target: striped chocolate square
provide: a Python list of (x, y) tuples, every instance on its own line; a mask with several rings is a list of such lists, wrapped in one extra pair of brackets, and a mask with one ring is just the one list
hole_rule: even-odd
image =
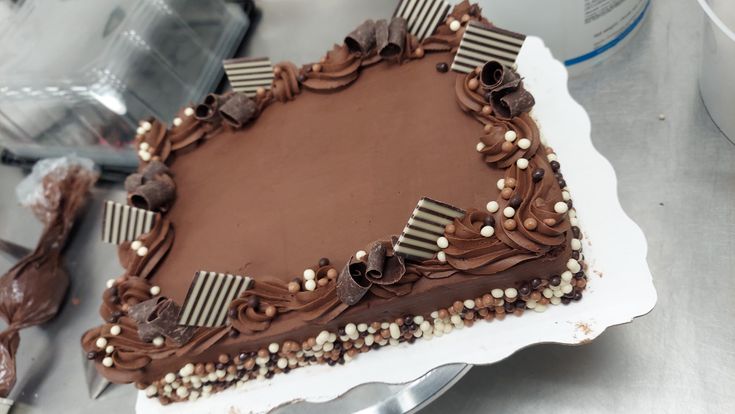
[(466, 213), (465, 211), (445, 203), (424, 196), (419, 201), (402, 233), (394, 247), (395, 252), (410, 258), (423, 259), (431, 259), (440, 249), (437, 244), (437, 240), (444, 235), (444, 227), (456, 218), (462, 218)]
[(134, 207), (111, 201), (106, 201), (104, 207), (103, 216), (103, 220), (102, 238), (104, 242), (118, 245), (125, 241), (132, 241), (138, 239), (141, 235), (150, 231), (153, 226), (156, 216), (154, 212)]
[(258, 88), (270, 89), (274, 78), (273, 67), (269, 58), (264, 57), (260, 58), (241, 58), (222, 61), (224, 68), (233, 90), (237, 92), (242, 92), (249, 96), (254, 96)]
[(412, 34), (420, 41), (431, 35), (434, 31), (440, 22), (444, 20), (451, 7), (449, 3), (443, 0), (401, 0), (393, 17), (401, 17), (406, 20), (408, 32)]
[(227, 314), (230, 303), (249, 287), (251, 278), (242, 276), (222, 273), (199, 271), (195, 276), (190, 286), (179, 316), (178, 324), (188, 326), (217, 327), (227, 325)]
[(471, 21), (467, 26), (452, 64), (451, 69), (458, 72), (468, 73), (490, 61), (495, 60), (509, 67), (513, 65), (525, 39), (524, 35), (493, 27), (485, 27), (479, 22)]

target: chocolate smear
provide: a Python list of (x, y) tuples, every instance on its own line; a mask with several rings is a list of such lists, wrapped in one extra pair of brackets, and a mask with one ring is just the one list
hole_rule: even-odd
[[(400, 17), (394, 17), (391, 21), (388, 30), (388, 35), (386, 41), (382, 43), (378, 41), (379, 54), (384, 58), (389, 58), (400, 57), (403, 53), (404, 46), (406, 38), (407, 27), (406, 20)], [(377, 30), (376, 32), (376, 38), (377, 36)]]
[(376, 23), (372, 20), (366, 20), (345, 38), (344, 41), (350, 51), (354, 53), (368, 54), (375, 45), (375, 41), (376, 33), (375, 34)]
[(0, 335), (0, 397), (7, 397), (16, 382), (15, 356), (20, 342), (19, 330), (46, 322), (57, 314), (69, 287), (69, 275), (64, 267), (63, 252), (76, 218), (84, 205), (89, 190), (98, 177), (90, 160), (72, 157), (39, 161), (30, 176), (19, 185), (19, 190), (32, 190), (21, 200), (22, 204), (29, 206), (45, 226), (35, 249), (16, 264), (0, 278), (0, 316), (9, 324)]
[(220, 108), (219, 112), (223, 120), (235, 128), (240, 128), (250, 120), (256, 116), (258, 111), (257, 105), (254, 100), (243, 93), (239, 92), (234, 92)]
[(382, 242), (377, 242), (372, 245), (368, 257), (366, 271), (366, 276), (370, 279), (381, 279), (383, 276), (383, 272), (386, 255), (386, 249)]
[(337, 296), (341, 301), (349, 306), (355, 305), (369, 290), (372, 284), (365, 278), (366, 270), (366, 264), (351, 258), (337, 278), (336, 287)]
[(188, 342), (194, 334), (196, 327), (191, 327), (178, 325), (177, 321), (180, 308), (173, 300), (166, 298), (160, 297), (145, 301), (131, 307), (128, 314), (132, 318), (138, 323), (138, 333), (140, 338), (145, 341), (150, 342), (157, 336), (161, 335), (171, 340), (179, 346)]

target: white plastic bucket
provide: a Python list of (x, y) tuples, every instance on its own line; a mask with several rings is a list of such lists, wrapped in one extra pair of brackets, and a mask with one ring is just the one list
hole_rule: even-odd
[(541, 37), (557, 59), (563, 61), (572, 74), (603, 60), (621, 48), (633, 37), (647, 13), (651, 0), (479, 0), (485, 15), (495, 24), (504, 28), (522, 33)]

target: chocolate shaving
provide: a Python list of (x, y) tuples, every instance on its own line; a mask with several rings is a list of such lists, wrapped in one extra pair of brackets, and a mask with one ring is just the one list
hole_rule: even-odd
[(509, 119), (519, 115), (524, 112), (530, 111), (535, 103), (533, 96), (524, 88), (520, 76), (514, 71), (508, 68), (496, 61), (490, 61), (484, 65), (480, 75), (480, 79), (482, 87), (489, 92), (489, 101), (494, 113), (499, 117)]
[(258, 111), (257, 105), (254, 100), (248, 97), (244, 93), (236, 92), (231, 95), (231, 97), (220, 107), (219, 112), (224, 121), (236, 128), (240, 128), (255, 116)]
[(344, 39), (345, 44), (351, 52), (365, 54), (369, 53), (375, 45), (376, 41), (376, 23), (372, 20), (366, 20)]
[(384, 264), (386, 256), (386, 248), (381, 242), (377, 242), (373, 244), (370, 250), (367, 261), (367, 265), (366, 276), (370, 279), (381, 279), (383, 275)]
[[(400, 17), (394, 17), (391, 21), (389, 26), (387, 39), (383, 44), (378, 40), (379, 54), (384, 58), (400, 57), (402, 55), (406, 38), (407, 27), (406, 20)], [(376, 32), (376, 38), (377, 36), (377, 30)]]
[(337, 296), (341, 301), (349, 306), (351, 306), (359, 302), (362, 297), (369, 291), (372, 284), (365, 278), (366, 268), (366, 264), (362, 262), (356, 261), (352, 257), (337, 278), (336, 287)]
[(171, 340), (175, 343), (180, 346), (188, 342), (194, 334), (196, 327), (181, 326), (177, 324), (178, 316), (180, 308), (173, 300), (163, 297), (159, 297), (145, 301), (131, 307), (127, 314), (138, 323), (138, 334), (142, 341), (151, 342), (156, 337), (161, 335)]
[(147, 181), (133, 190), (129, 195), (130, 204), (136, 207), (151, 211), (155, 211), (165, 209), (173, 200), (175, 196), (175, 185), (172, 179), (167, 175), (162, 175), (155, 179)]

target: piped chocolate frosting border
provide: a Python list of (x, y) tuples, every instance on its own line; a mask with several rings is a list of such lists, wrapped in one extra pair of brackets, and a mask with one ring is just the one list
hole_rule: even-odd
[[(178, 327), (177, 304), (162, 296), (159, 288), (148, 282), (172, 245), (175, 230), (165, 213), (176, 197), (175, 184), (166, 167), (173, 154), (188, 151), (226, 131), (234, 131), (251, 122), (274, 101), (286, 102), (295, 98), (303, 89), (323, 93), (334, 93), (356, 81), (364, 68), (388, 60), (399, 63), (419, 59), (429, 52), (455, 53), (468, 23), (491, 26), (477, 6), (465, 2), (458, 4), (432, 34), (422, 41), (407, 32), (400, 18), (363, 24), (318, 62), (299, 68), (287, 61), (274, 65), (271, 89), (259, 88), (251, 98), (239, 92), (208, 96), (201, 105), (182, 109), (169, 128), (157, 120), (142, 121), (135, 142), (141, 162), (139, 172), (126, 181), (131, 203), (160, 213), (151, 230), (135, 240), (121, 242), (118, 255), (126, 273), (108, 282), (100, 312), (106, 323), (85, 333), (82, 346), (104, 376), (115, 382), (132, 382), (163, 403), (195, 399), (253, 378), (264, 378), (302, 366), (318, 363), (339, 364), (371, 349), (438, 336), (483, 320), (503, 319), (506, 314), (520, 314), (529, 309), (544, 311), (549, 304), (565, 304), (581, 299), (586, 283), (579, 231), (575, 212), (554, 152), (543, 144), (538, 128), (528, 112), (535, 102), (514, 70), (493, 61), (467, 74), (456, 74), (455, 95), (459, 106), (484, 126), (476, 149), (486, 164), (505, 171), (505, 177), (496, 183), (501, 197), (488, 203), (484, 210), (468, 209), (446, 226), (437, 243), (440, 251), (430, 259), (418, 260), (395, 253), (396, 240), (375, 240), (363, 250), (358, 250), (343, 269), (335, 269), (327, 258), (304, 271), (303, 278), (286, 283), (257, 277), (230, 305), (226, 325), (215, 327)], [(353, 323), (342, 320), (367, 292), (378, 298), (393, 298), (411, 294), (412, 285), (421, 278), (441, 279), (459, 276), (491, 276), (536, 259), (555, 255), (566, 247), (572, 252), (561, 274), (516, 281), (421, 315), (404, 315), (396, 320)], [(256, 344), (237, 353), (223, 353), (210, 362), (189, 362), (165, 369), (157, 362), (182, 359), (191, 361), (225, 339), (267, 331), (279, 316), (295, 311), (322, 325), (339, 321), (333, 329), (278, 343)], [(446, 64), (436, 70), (447, 71)]]

